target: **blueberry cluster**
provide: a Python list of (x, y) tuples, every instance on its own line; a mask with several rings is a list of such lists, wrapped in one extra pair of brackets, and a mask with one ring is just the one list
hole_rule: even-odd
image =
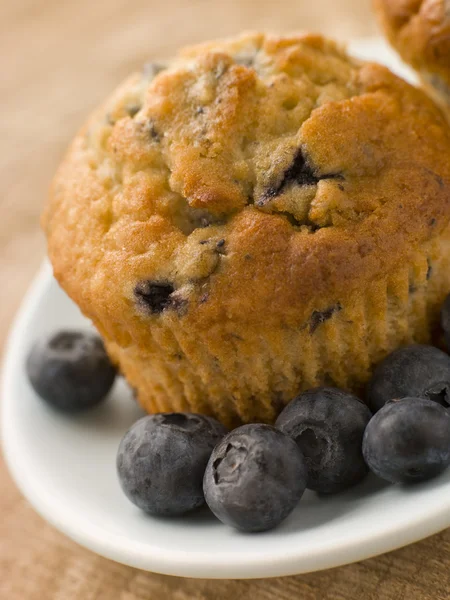
[[(136, 422), (123, 437), (117, 453), (117, 471), (123, 491), (134, 504), (149, 514), (164, 516), (180, 515), (206, 504), (222, 522), (243, 531), (253, 532), (268, 530), (278, 525), (293, 511), (306, 488), (324, 494), (337, 493), (359, 482), (370, 471), (393, 484), (427, 480), (450, 466), (450, 356), (433, 346), (413, 345), (396, 350), (377, 366), (367, 390), (367, 404), (349, 392), (330, 387), (315, 388), (301, 394), (286, 406), (273, 426), (258, 424), (244, 425), (229, 432), (216, 419), (200, 414), (172, 413), (148, 415)], [(51, 405), (61, 410), (72, 412), (97, 405), (109, 392), (116, 374), (98, 337), (88, 333), (65, 331), (40, 340), (32, 349), (27, 360), (28, 377), (35, 391)], [(442, 325), (446, 339), (450, 341), (450, 295), (442, 308)]]

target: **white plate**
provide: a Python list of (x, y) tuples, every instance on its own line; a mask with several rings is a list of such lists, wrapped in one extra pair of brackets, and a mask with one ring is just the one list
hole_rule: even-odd
[[(325, 499), (307, 491), (295, 512), (275, 531), (256, 535), (243, 535), (222, 525), (206, 510), (190, 517), (168, 520), (148, 517), (129, 503), (120, 490), (115, 471), (115, 453), (123, 432), (142, 414), (122, 380), (118, 381), (109, 400), (89, 414), (69, 418), (55, 413), (37, 398), (28, 384), (24, 369), (24, 360), (32, 340), (43, 333), (63, 327), (90, 327), (52, 278), (49, 266), (45, 264), (22, 305), (11, 335), (4, 365), (2, 426), (4, 451), (10, 470), (23, 493), (44, 518), (82, 545), (108, 558), (146, 570), (181, 576), (213, 578), (249, 578), (287, 575), (328, 568), (359, 560), (411, 543), (450, 526), (450, 472), (426, 484), (409, 489), (386, 485), (372, 477), (348, 492)], [(359, 54), (384, 60), (390, 56), (378, 42), (358, 46)]]

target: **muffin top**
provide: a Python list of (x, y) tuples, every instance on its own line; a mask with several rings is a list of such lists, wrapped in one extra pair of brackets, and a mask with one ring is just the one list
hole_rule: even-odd
[(404, 60), (410, 64), (450, 102), (450, 0), (375, 0), (375, 5), (387, 34), (391, 42), (400, 53)]
[(362, 63), (348, 56), (340, 46), (315, 34), (281, 38), (248, 33), (236, 39), (207, 43), (183, 50), (172, 62), (147, 64), (142, 72), (132, 75), (92, 117), (76, 137), (54, 179), (43, 222), (48, 239), (49, 251), (57, 279), (105, 335), (145, 341), (145, 324), (185, 318), (199, 328), (209, 328), (219, 320), (269, 326), (271, 322), (292, 327), (307, 326), (316, 311), (339, 310), (367, 282), (382, 276), (410, 257), (416, 247), (445, 229), (450, 219), (450, 129), (434, 104), (422, 93), (377, 64)]

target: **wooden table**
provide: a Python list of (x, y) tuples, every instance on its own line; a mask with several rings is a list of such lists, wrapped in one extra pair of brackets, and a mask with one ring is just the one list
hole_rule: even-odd
[[(338, 38), (375, 34), (368, 0), (132, 0), (79, 0), (75, 2), (58, 2), (54, 0), (3, 0), (0, 7), (0, 101), (2, 108), (0, 115), (0, 351), (4, 349), (5, 337), (18, 305), (44, 254), (44, 242), (38, 226), (38, 219), (48, 183), (66, 145), (87, 114), (125, 75), (150, 57), (170, 55), (179, 45), (231, 34), (242, 29), (264, 29), (284, 31), (291, 29), (320, 30)], [(448, 600), (450, 596), (450, 530), (402, 550), (357, 564), (320, 573), (281, 579), (236, 582), (179, 579), (145, 573), (110, 562), (79, 547), (54, 530), (38, 517), (16, 489), (4, 467), (0, 463), (0, 599), (5, 600), (235, 600), (385, 600)]]

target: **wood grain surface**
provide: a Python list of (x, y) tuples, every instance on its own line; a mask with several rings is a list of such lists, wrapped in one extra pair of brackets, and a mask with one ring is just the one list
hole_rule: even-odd
[[(76, 2), (48, 0), (0, 0), (0, 352), (4, 350), (5, 338), (15, 312), (45, 252), (43, 237), (39, 230), (38, 219), (49, 181), (67, 144), (89, 111), (129, 72), (150, 58), (168, 56), (180, 45), (250, 29), (281, 31), (305, 29), (320, 31), (338, 38), (372, 35), (376, 32), (368, 0), (81, 0)], [(14, 486), (4, 466), (0, 462), (0, 599), (8, 600), (254, 600), (448, 600), (450, 596), (450, 530), (407, 548), (360, 563), (324, 572), (281, 579), (250, 581), (211, 581), (174, 578), (141, 572), (103, 559), (79, 547), (54, 530), (36, 515)]]

